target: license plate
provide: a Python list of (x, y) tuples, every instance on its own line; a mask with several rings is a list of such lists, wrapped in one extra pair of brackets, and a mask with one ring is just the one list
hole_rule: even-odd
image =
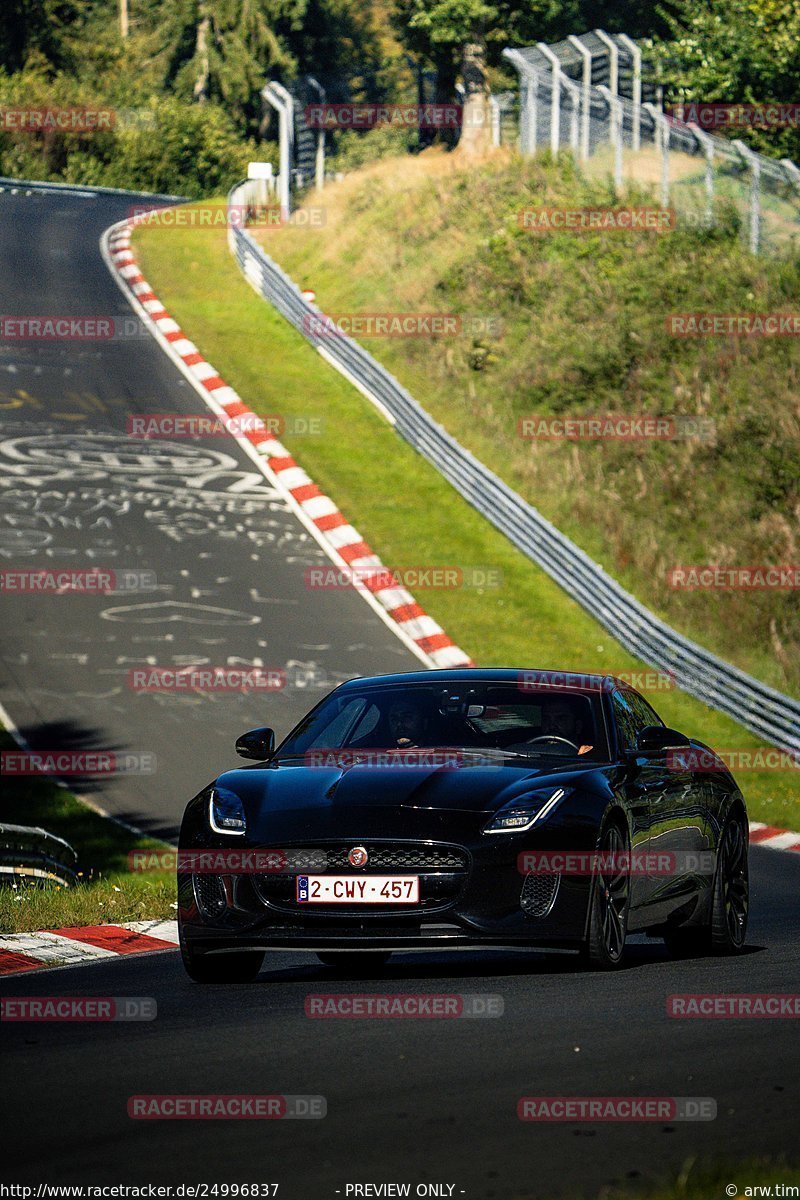
[(299, 875), (296, 881), (296, 897), (298, 902), (328, 904), (364, 904), (373, 905), (396, 904), (415, 904), (419, 902), (419, 876), (309, 876)]

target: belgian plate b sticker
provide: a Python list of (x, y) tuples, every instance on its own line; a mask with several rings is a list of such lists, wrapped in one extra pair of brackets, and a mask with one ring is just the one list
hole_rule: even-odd
[(309, 884), (307, 876), (301, 875), (297, 877), (296, 886), (296, 898), (298, 902), (308, 902), (309, 898)]

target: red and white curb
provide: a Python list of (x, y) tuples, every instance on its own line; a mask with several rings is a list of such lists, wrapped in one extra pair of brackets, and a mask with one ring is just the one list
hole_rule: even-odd
[(98, 925), (10, 935), (0, 935), (0, 976), (56, 966), (74, 965), (127, 955), (176, 949), (178, 942), (177, 921), (144, 921), (112, 925)]
[(749, 825), (750, 831), (750, 843), (772, 849), (788, 851), (800, 852), (800, 833), (782, 830), (763, 823), (751, 821)]
[(101, 243), (103, 254), (134, 309), (157, 331), (157, 338), (210, 409), (221, 418), (251, 419), (256, 427), (248, 431), (233, 434), (255, 460), (266, 477), (286, 499), (335, 564), (345, 573), (353, 572), (353, 585), (427, 667), (450, 668), (472, 666), (472, 661), (403, 587), (385, 586), (388, 573), (380, 559), (340, 511), (332, 499), (325, 495), (273, 434), (257, 425), (258, 419), (172, 319), (141, 272), (131, 248), (131, 233), (139, 219), (120, 223), (106, 232)]

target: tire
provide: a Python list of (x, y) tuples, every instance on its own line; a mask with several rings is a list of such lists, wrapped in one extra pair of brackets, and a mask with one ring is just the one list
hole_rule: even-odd
[(264, 956), (263, 952), (251, 951), (232, 952), (217, 955), (197, 953), (190, 950), (181, 938), (181, 955), (185, 971), (194, 982), (206, 984), (238, 984), (253, 982), (258, 975), (262, 965)]
[(664, 938), (669, 953), (675, 957), (697, 957), (711, 954), (722, 955), (734, 955), (742, 952), (745, 944), (749, 909), (749, 880), (746, 826), (741, 816), (735, 815), (727, 820), (720, 838), (711, 900), (707, 920), (701, 925), (674, 929), (665, 933)]
[(733, 815), (726, 823), (720, 841), (714, 885), (710, 925), (710, 947), (712, 952), (719, 955), (731, 955), (740, 953), (745, 947), (749, 909), (749, 878), (747, 825), (739, 815)]
[(378, 971), (386, 964), (391, 956), (391, 952), (369, 951), (360, 952), (344, 951), (332, 951), (328, 952), (318, 952), (316, 956), (323, 965), (341, 969), (356, 974), (366, 974)]
[[(586, 967), (595, 970), (613, 970), (619, 968), (623, 961), (627, 934), (630, 899), (630, 870), (600, 871), (593, 875), (589, 907), (588, 933), (581, 947), (581, 956)], [(602, 834), (599, 850), (601, 854), (621, 855), (627, 851), (627, 838), (616, 824), (609, 824)]]

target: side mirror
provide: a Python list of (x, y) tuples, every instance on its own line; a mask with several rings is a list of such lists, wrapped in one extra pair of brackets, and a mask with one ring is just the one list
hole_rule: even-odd
[(636, 741), (636, 754), (643, 754), (657, 753), (671, 749), (684, 748), (691, 745), (690, 739), (676, 730), (661, 726), (647, 726), (638, 733)]
[(260, 727), (243, 734), (237, 739), (235, 745), (236, 751), (241, 757), (261, 761), (268, 759), (273, 754), (275, 747), (275, 733), (270, 727)]

